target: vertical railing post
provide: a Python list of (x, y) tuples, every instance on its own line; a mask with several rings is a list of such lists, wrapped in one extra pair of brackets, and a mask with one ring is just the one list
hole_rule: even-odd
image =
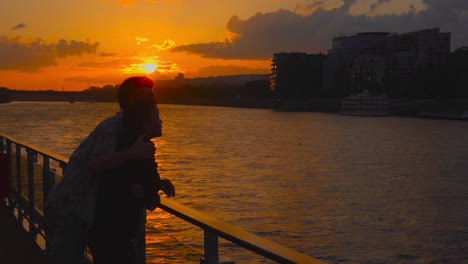
[(36, 240), (37, 232), (35, 225), (35, 215), (36, 217), (35, 210), (35, 195), (34, 172), (34, 165), (36, 152), (31, 149), (27, 148), (27, 167), (28, 189), (28, 203), (29, 225), (29, 232), (35, 241)]
[(205, 229), (204, 232), (204, 260), (202, 260), (202, 264), (218, 264), (219, 262), (218, 241), (218, 237), (216, 234)]
[(137, 264), (146, 264), (146, 237), (145, 239), (146, 233), (146, 210), (143, 206), (140, 210), (140, 214), (139, 221), (138, 231), (136, 239), (137, 255)]
[[(0, 176), (2, 179), (2, 183), (0, 183), (0, 184), (4, 183), (4, 178), (5, 176), (8, 183), (8, 187), (11, 192), (11, 182), (9, 176), (10, 175), (0, 175)], [(4, 150), (5, 150), (4, 139), (1, 135), (0, 138), (0, 155), (3, 154)], [(1, 194), (3, 198), (4, 195), (7, 200), (9, 205), (9, 192), (5, 190), (3, 186), (0, 186), (2, 190), (7, 192), (7, 194)], [(6, 170), (8, 174), (8, 168), (1, 168), (0, 174)], [(5, 166), (8, 166), (8, 156), (6, 156), (6, 163), (7, 165)], [(4, 202), (6, 200), (2, 198), (1, 200), (0, 198), (0, 202)]]
[(21, 146), (17, 144), (16, 145), (16, 168), (17, 184), (18, 194), (19, 196), (22, 192), (22, 174), (21, 176), (22, 169), (21, 162), (22, 164), (21, 155)]
[(6, 150), (9, 170), (8, 171), (8, 176), (10, 188), (10, 194), (8, 198), (8, 205), (10, 209), (11, 212), (14, 212), (14, 204), (12, 200), (13, 184), (12, 162), (12, 142), (9, 140), (7, 140), (6, 145), (7, 143)]
[(21, 150), (21, 146), (17, 143), (15, 143), (16, 147), (16, 172), (17, 186), (17, 190), (16, 194), (15, 201), (17, 207), (18, 217), (18, 221), (20, 225), (22, 225), (24, 216), (23, 213), (24, 208), (22, 208), (22, 163)]
[(62, 177), (65, 175), (66, 166), (67, 168), (67, 163), (63, 162), (59, 162), (59, 165), (62, 169), (62, 175), (61, 173)]
[(55, 179), (55, 175), (51, 175), (52, 173), (50, 170), (50, 161), (49, 156), (43, 155), (42, 177), (43, 185), (43, 192), (44, 210), (45, 212), (45, 204), (47, 200), (49, 194), (54, 184)]
[[(0, 153), (1, 155), (4, 151), (5, 150), (4, 139), (1, 135), (0, 138)], [(7, 176), (8, 182), (10, 183), (10, 187), (11, 186), (11, 182), (8, 174)], [(9, 205), (9, 197), (6, 197), (8, 202)], [(8, 165), (8, 160), (7, 162)], [(11, 187), (10, 189), (11, 192)], [(6, 158), (8, 159), (8, 157)]]
[(55, 183), (55, 174), (50, 168), (50, 160), (49, 156), (45, 155), (43, 155), (43, 169), (42, 173), (43, 179), (43, 206), (44, 218), (45, 236), (46, 246), (45, 250), (46, 254), (48, 254), (51, 248), (51, 242), (52, 242), (49, 236), (51, 232), (48, 232), (48, 213), (46, 209), (46, 205), (47, 199)]
[(5, 149), (4, 141), (4, 137), (0, 136), (0, 152), (4, 151)]

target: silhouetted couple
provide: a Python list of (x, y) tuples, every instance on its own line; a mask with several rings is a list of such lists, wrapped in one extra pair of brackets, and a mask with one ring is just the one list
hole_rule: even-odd
[(78, 147), (71, 156), (62, 178), (53, 188), (46, 204), (47, 230), (47, 239), (51, 239), (50, 257), (53, 264), (76, 264), (81, 263), (87, 244), (90, 249), (96, 264), (136, 264), (136, 246), (135, 242), (143, 209), (153, 210), (160, 204), (159, 189), (170, 197), (175, 195), (175, 189), (170, 180), (160, 178), (155, 160), (155, 145), (149, 139), (162, 136), (162, 122), (153, 92), (153, 81), (146, 77), (132, 77), (124, 81), (118, 89), (117, 95), (121, 111), (101, 122)]

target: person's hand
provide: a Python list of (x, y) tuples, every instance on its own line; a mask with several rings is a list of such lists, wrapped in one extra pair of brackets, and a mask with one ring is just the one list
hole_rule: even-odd
[(175, 187), (169, 179), (161, 179), (161, 190), (169, 197), (174, 197), (175, 195)]
[(153, 142), (145, 140), (146, 135), (142, 133), (135, 142), (128, 150), (129, 153), (133, 159), (154, 159), (155, 151), (155, 146)]
[(153, 195), (151, 195), (150, 199), (145, 201), (145, 205), (146, 209), (150, 211), (154, 211), (160, 204), (160, 202), (161, 200), (159, 195), (157, 194)]

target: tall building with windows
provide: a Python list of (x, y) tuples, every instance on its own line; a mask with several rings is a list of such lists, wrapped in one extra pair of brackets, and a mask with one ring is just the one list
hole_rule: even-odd
[(289, 53), (275, 53), (273, 57), (271, 66), (270, 85), (271, 90), (282, 100), (293, 100), (310, 98), (315, 96), (319, 91), (321, 87), (321, 81), (323, 60), (325, 56), (322, 54), (308, 54), (300, 52), (293, 52)]
[(371, 63), (370, 60), (373, 60), (372, 65), (376, 62), (380, 62), (380, 59), (374, 59), (382, 54), (382, 51), (385, 46), (385, 39), (391, 33), (383, 32), (363, 32), (355, 35), (335, 37), (332, 41), (332, 49), (328, 50), (328, 55), (324, 64), (323, 87), (326, 90), (336, 90), (343, 95), (355, 89), (356, 82), (353, 78), (353, 71), (356, 75), (356, 71), (364, 65), (356, 65), (355, 59), (359, 63)]
[(450, 54), (451, 36), (449, 32), (441, 33), (438, 28), (410, 32), (400, 35), (396, 34), (392, 34), (387, 37), (386, 42), (386, 89), (390, 92), (401, 95), (410, 94), (418, 84), (418, 73), (429, 68), (436, 69), (445, 64)]
[(386, 91), (399, 96), (407, 95), (414, 91), (417, 84), (417, 77), (419, 72), (426, 68), (437, 68), (445, 63), (450, 53), (450, 33), (442, 33), (438, 28), (434, 28), (401, 34), (381, 32), (365, 32), (350, 36), (342, 36), (333, 39), (332, 45), (324, 64), (323, 89), (330, 91), (335, 90), (345, 94), (362, 91), (370, 81)]

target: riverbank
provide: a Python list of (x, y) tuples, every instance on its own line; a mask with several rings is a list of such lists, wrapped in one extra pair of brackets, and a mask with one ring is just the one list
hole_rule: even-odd
[(445, 100), (423, 100), (425, 99), (417, 100), (410, 100), (406, 99), (399, 100), (393, 99), (390, 103), (390, 114), (400, 116), (408, 116), (428, 118), (441, 119), (468, 120), (468, 100), (459, 100), (455, 99)]
[[(170, 104), (231, 107), (270, 109), (284, 111), (322, 112), (339, 113), (341, 109), (341, 98), (323, 98), (300, 100), (261, 99), (245, 98), (210, 98), (206, 99), (198, 98), (179, 98), (177, 99), (161, 98), (158, 103), (165, 104)], [(449, 99), (445, 100), (427, 99), (390, 99), (389, 104), (389, 115), (394, 116), (404, 116), (430, 118), (445, 119), (468, 120), (468, 100)], [(11, 95), (11, 101), (45, 101), (80, 102), (116, 102), (115, 97), (108, 94), (94, 94), (78, 92), (38, 91), (14, 91)]]

